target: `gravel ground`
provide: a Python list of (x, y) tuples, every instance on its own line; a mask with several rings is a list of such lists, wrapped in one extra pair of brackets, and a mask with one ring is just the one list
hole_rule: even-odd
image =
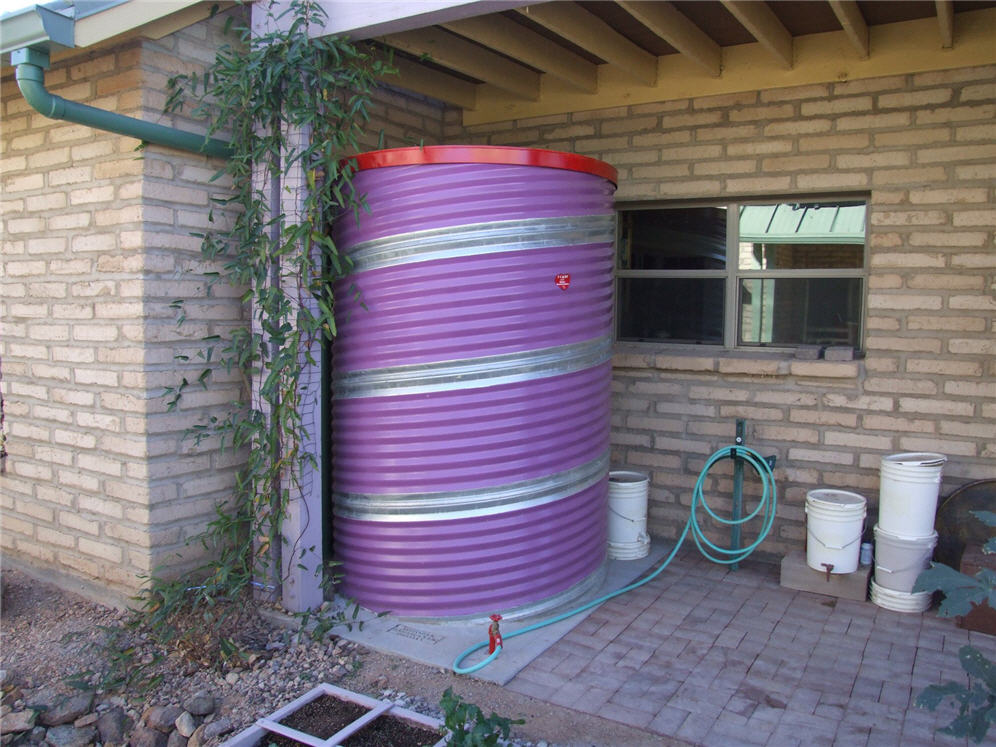
[[(268, 622), (254, 610), (244, 610), (235, 619), (233, 637), (243, 650), (244, 660), (234, 668), (189, 646), (184, 654), (174, 651), (150, 669), (162, 679), (145, 693), (133, 687), (116, 692), (102, 690), (100, 673), (121, 646), (132, 646), (131, 661), (152, 662), (157, 648), (139, 636), (109, 644), (106, 630), (120, 627), (127, 614), (94, 603), (13, 570), (3, 570), (0, 656), (4, 694), (0, 715), (8, 725), (36, 704), (49, 705), (79, 691), (66, 682), (71, 679), (87, 681), (96, 694), (89, 708), (62, 727), (12, 732), (4, 726), (3, 743), (60, 743), (59, 747), (73, 747), (77, 744), (118, 744), (97, 728), (97, 720), (113, 713), (122, 716), (125, 740), (134, 747), (195, 747), (218, 744), (323, 681), (376, 697), (386, 697), (412, 710), (442, 718), (437, 702), (447, 687), (486, 712), (527, 721), (513, 731), (513, 745), (551, 747), (586, 745), (613, 747), (671, 744), (665, 739), (627, 726), (511, 692), (498, 686), (367, 649), (330, 635), (319, 641)], [(172, 728), (173, 718), (194, 710), (195, 695), (213, 700), (213, 710), (186, 720), (187, 728)], [(159, 734), (149, 725), (165, 720)]]

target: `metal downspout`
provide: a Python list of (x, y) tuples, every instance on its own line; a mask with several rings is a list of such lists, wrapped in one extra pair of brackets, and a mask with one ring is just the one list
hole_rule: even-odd
[(49, 53), (37, 49), (25, 48), (11, 52), (11, 63), (16, 66), (16, 78), (18, 86), (25, 99), (36, 111), (49, 118), (63, 120), (135, 138), (146, 142), (196, 153), (223, 158), (231, 158), (232, 152), (230, 144), (221, 140), (141, 120), (67, 100), (47, 91), (44, 86), (44, 70), (49, 67)]

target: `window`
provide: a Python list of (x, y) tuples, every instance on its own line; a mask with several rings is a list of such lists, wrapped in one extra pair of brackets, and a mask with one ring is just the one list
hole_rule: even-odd
[(618, 340), (738, 347), (820, 345), (845, 345), (860, 348), (865, 276), (865, 203), (861, 201), (823, 201), (799, 203), (736, 203), (708, 206), (644, 207), (620, 210), (617, 277)]

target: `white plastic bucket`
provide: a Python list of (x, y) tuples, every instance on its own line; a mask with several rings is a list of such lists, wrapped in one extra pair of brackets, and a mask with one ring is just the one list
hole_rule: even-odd
[(647, 514), (649, 483), (649, 477), (643, 473), (628, 471), (610, 471), (609, 476), (608, 507), (608, 543), (607, 554), (610, 559), (627, 560), (642, 558), (649, 554), (650, 538), (647, 532)]
[(930, 567), (930, 561), (937, 543), (937, 532), (932, 532), (928, 537), (901, 537), (886, 531), (876, 524), (875, 529), (875, 583), (884, 588), (899, 591), (912, 592), (916, 579), (923, 570)]
[(898, 536), (884, 530), (877, 524), (874, 528), (876, 547), (874, 580), (879, 586), (890, 590), (911, 593), (917, 578), (922, 571), (929, 567), (938, 536), (936, 532), (924, 538), (909, 538)]
[(880, 468), (880, 485), (878, 525), (884, 530), (894, 535), (912, 538), (922, 538), (933, 534), (936, 510), (943, 466), (947, 458), (940, 453), (897, 453), (882, 458)]
[(806, 500), (807, 528), (807, 565), (815, 570), (837, 574), (851, 573), (857, 570), (860, 551), (860, 543), (864, 528), (867, 500), (862, 496), (852, 492), (833, 489), (817, 489), (808, 492)]
[(872, 580), (870, 596), (873, 603), (882, 608), (898, 612), (921, 613), (925, 611), (930, 607), (932, 599), (932, 592), (926, 592), (908, 593), (884, 588)]

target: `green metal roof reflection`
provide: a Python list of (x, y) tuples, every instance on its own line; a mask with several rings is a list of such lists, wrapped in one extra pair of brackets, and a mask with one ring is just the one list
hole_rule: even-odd
[(865, 221), (866, 207), (863, 203), (831, 204), (795, 204), (783, 203), (775, 205), (745, 205), (740, 208), (739, 236), (741, 241), (752, 243), (862, 244), (865, 240)]

